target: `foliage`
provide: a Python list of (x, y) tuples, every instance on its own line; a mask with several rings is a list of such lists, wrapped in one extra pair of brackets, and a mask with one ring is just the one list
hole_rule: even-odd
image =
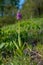
[(43, 1), (43, 0), (37, 0), (39, 1), (35, 0), (26, 0), (26, 2), (23, 7), (21, 11), (23, 13), (22, 16), (23, 14), (23, 19), (26, 19), (36, 17), (41, 17), (41, 16), (43, 13), (43, 3), (42, 5)]
[(0, 27), (2, 27), (2, 26), (11, 24), (16, 23), (17, 20), (16, 19), (14, 16), (3, 16), (5, 17), (0, 17)]
[[(14, 25), (12, 24), (12, 25), (4, 26), (1, 28), (1, 35), (0, 35), (0, 44), (5, 43), (5, 47), (6, 47), (6, 44), (10, 46), (11, 45), (12, 46), (13, 43), (14, 47), (16, 47), (16, 48), (19, 47), (19, 48), (23, 48), (19, 46), (23, 46), (26, 41), (28, 44), (33, 44), (34, 41), (37, 41), (36, 43), (40, 42), (42, 44), (43, 43), (43, 18), (41, 18), (36, 20), (36, 19), (31, 19), (27, 21), (19, 22)], [(20, 32), (19, 32), (19, 28), (20, 28)], [(21, 45), (21, 44), (23, 44)], [(2, 46), (2, 47), (4, 47)], [(19, 32), (19, 33), (18, 32)], [(14, 43), (13, 42), (14, 42)], [(10, 48), (10, 47), (9, 48)]]
[[(0, 12), (1, 16), (10, 16), (8, 15), (12, 16), (11, 15), (14, 16), (14, 14), (14, 13), (17, 8), (16, 6), (18, 6), (19, 0), (5, 0), (7, 1), (3, 0), (0, 0)], [(13, 15), (12, 15), (12, 14), (13, 14)]]
[(43, 43), (42, 45), (39, 41), (36, 48), (37, 52), (38, 50), (43, 57), (43, 51), (42, 53), (43, 49)]
[[(24, 21), (22, 19), (22, 23), (21, 21), (18, 21), (18, 23), (8, 25), (4, 26), (3, 25), (0, 29), (0, 35), (1, 33), (0, 38), (0, 65), (4, 64), (2, 65), (9, 65), (7, 64), (12, 65), (12, 64), (15, 65), (13, 64), (18, 65), (20, 64), (21, 65), (30, 65), (31, 60), (30, 62), (30, 56), (26, 55), (25, 55), (23, 51), (27, 48), (33, 49), (32, 48), (31, 44), (33, 44), (33, 41), (36, 40), (37, 40), (37, 46), (35, 47), (43, 56), (43, 51), (42, 53), (43, 49), (43, 18), (38, 19), (40, 18), (32, 18), (34, 19), (30, 19), (27, 21), (28, 20)], [(4, 53), (6, 57), (3, 57), (2, 53)], [(28, 45), (27, 47), (25, 44), (25, 43)], [(35, 63), (34, 62), (34, 64), (35, 64)]]
[[(16, 24), (15, 25), (11, 25), (10, 26), (8, 25), (8, 26), (5, 26), (1, 28), (2, 36), (1, 37), (2, 37), (2, 41), (6, 42), (6, 41), (10, 41), (11, 40), (12, 41), (12, 40), (17, 40), (18, 39), (18, 25), (20, 23), (20, 36), (21, 36), (22, 41), (23, 41), (25, 42), (28, 41), (30, 43), (29, 40), (33, 41), (32, 40), (37, 39), (38, 40), (38, 39), (41, 39), (41, 37), (39, 37), (43, 35), (43, 18), (41, 18), (36, 20), (36, 19), (30, 19), (29, 21), (23, 21), (23, 22), (19, 22)], [(31, 39), (33, 39), (31, 40)], [(3, 38), (4, 37), (4, 38)], [(41, 41), (42, 41), (42, 40)]]

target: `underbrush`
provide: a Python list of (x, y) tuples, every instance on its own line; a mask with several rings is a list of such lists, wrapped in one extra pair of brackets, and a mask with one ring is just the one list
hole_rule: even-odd
[(4, 26), (5, 25), (9, 25), (15, 23), (15, 21), (17, 21), (15, 17), (13, 16), (2, 16), (4, 17), (0, 17), (0, 27)]
[(1, 43), (4, 42), (9, 42), (14, 40), (17, 41), (18, 39), (18, 33), (20, 33), (20, 37), (23, 43), (26, 42), (30, 43), (35, 40), (39, 41), (39, 42), (43, 43), (43, 18), (39, 18), (41, 19), (36, 19), (38, 20), (34, 19), (26, 21), (19, 22), (14, 25), (14, 24), (2, 27), (0, 32), (1, 34)]
[[(30, 59), (28, 58), (29, 56), (28, 55), (25, 56), (26, 53), (27, 51), (25, 51), (25, 53), (24, 53), (24, 49), (28, 48), (29, 50), (32, 50), (33, 44), (35, 44), (35, 47), (37, 49), (37, 51), (39, 51), (43, 55), (42, 50), (43, 50), (43, 47), (42, 46), (43, 46), (43, 18), (37, 18), (35, 19), (35, 18), (34, 19), (30, 19), (25, 21), (19, 21), (16, 24), (10, 24), (10, 25), (7, 25), (0, 28), (0, 52), (1, 53), (0, 56), (1, 58), (0, 58), (0, 62), (3, 62), (3, 61), (1, 61), (3, 59), (4, 56), (8, 57), (8, 58), (14, 59), (12, 60), (12, 63), (10, 65), (14, 65), (15, 64), (15, 65), (19, 65), (20, 64), (20, 65), (29, 65), (30, 62)], [(3, 56), (3, 53), (4, 53), (4, 56)], [(16, 57), (14, 58), (14, 56)], [(16, 63), (16, 61), (18, 62)], [(4, 65), (6, 65), (5, 63)], [(21, 58), (18, 57), (21, 57)], [(23, 59), (25, 59), (23, 60)], [(41, 48), (42, 47), (42, 48)], [(16, 56), (15, 55), (16, 55)], [(24, 56), (25, 56), (25, 57)], [(19, 58), (19, 59), (18, 58)], [(22, 59), (21, 59), (22, 58)], [(14, 61), (15, 61), (15, 62)], [(28, 61), (28, 62), (27, 62)], [(7, 65), (8, 65), (8, 64)]]

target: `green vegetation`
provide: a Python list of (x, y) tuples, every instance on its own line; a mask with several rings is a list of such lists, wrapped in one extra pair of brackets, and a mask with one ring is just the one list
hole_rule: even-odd
[(26, 3), (24, 5), (22, 10), (21, 11), (24, 19), (32, 18), (37, 17), (43, 17), (43, 0), (37, 0), (39, 1), (35, 0), (26, 0)]
[[(0, 0), (0, 16), (4, 17), (3, 16), (14, 16), (15, 14), (13, 14), (17, 12), (17, 8), (16, 5), (18, 5), (19, 2), (19, 0), (7, 0), (5, 1), (5, 0)], [(15, 12), (13, 13), (13, 12)]]
[(17, 21), (15, 17), (9, 16), (5, 16), (7, 17), (0, 17), (0, 27), (3, 27), (1, 26), (12, 24), (16, 22)]
[[(10, 65), (14, 65), (15, 64), (15, 65), (19, 65), (20, 64), (20, 65), (24, 65), (25, 64), (25, 65), (30, 65), (30, 56), (27, 54), (25, 56), (24, 49), (28, 48), (29, 49), (32, 50), (32, 45), (34, 41), (38, 41), (36, 42), (36, 46), (35, 47), (39, 53), (41, 53), (41, 55), (43, 56), (43, 52), (42, 51), (43, 51), (43, 18), (33, 18), (33, 19), (30, 19), (25, 21), (23, 19), (22, 21), (18, 21), (17, 23), (14, 24), (10, 24), (10, 25), (5, 25), (0, 28), (0, 33), (1, 35), (0, 35), (0, 63), (2, 65), (3, 62), (3, 65), (7, 65), (10, 64)], [(3, 53), (5, 54), (5, 56), (3, 56)], [(28, 51), (28, 53), (31, 53)], [(10, 61), (9, 59), (11, 59)], [(7, 63), (9, 63), (7, 64)], [(5, 59), (4, 59), (5, 58)], [(7, 62), (8, 61), (8, 62)], [(34, 64), (35, 65), (35, 64)]]
[[(17, 40), (18, 39), (18, 33), (20, 31), (20, 36), (22, 40), (22, 42), (27, 42), (30, 43), (32, 40), (36, 39), (36, 40), (40, 40), (42, 44), (43, 43), (42, 41), (43, 41), (42, 38), (43, 37), (43, 18), (41, 18), (39, 19), (37, 18), (37, 20), (34, 18), (34, 19), (29, 19), (28, 21), (19, 22), (14, 25), (15, 24), (7, 25), (7, 26), (4, 26), (1, 28), (1, 31), (2, 33), (1, 32), (2, 42), (8, 42), (9, 41), (10, 42), (10, 41)], [(31, 41), (29, 41), (30, 39)], [(41, 39), (41, 40), (40, 40)]]
[[(6, 0), (6, 3), (5, 0), (0, 0), (0, 65), (43, 65), (43, 0), (27, 0), (23, 6), (24, 7), (20, 10), (19, 9), (21, 6), (22, 8), (22, 5), (19, 5), (19, 0)], [(17, 20), (16, 18), (16, 14), (18, 13), (19, 10), (21, 13), (22, 19), (21, 20)]]

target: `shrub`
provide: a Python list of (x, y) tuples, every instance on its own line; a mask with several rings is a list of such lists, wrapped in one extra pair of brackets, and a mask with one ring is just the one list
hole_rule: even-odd
[(14, 16), (3, 16), (5, 17), (0, 17), (0, 27), (1, 27), (5, 25), (15, 23), (16, 19)]

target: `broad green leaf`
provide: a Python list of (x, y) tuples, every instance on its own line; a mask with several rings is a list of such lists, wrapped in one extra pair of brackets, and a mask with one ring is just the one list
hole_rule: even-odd
[(5, 45), (5, 43), (1, 43), (0, 45), (0, 49), (2, 49)]

